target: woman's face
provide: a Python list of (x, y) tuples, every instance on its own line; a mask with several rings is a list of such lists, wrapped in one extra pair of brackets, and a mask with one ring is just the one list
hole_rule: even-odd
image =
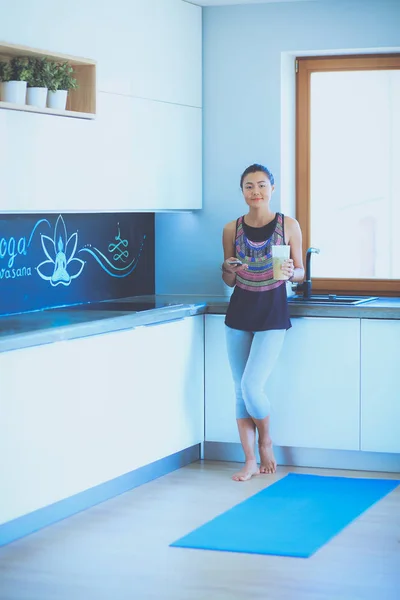
[(251, 207), (255, 207), (268, 206), (274, 186), (272, 186), (266, 173), (261, 171), (259, 172), (251, 173), (246, 176), (243, 181), (242, 188), (243, 193), (246, 203)]

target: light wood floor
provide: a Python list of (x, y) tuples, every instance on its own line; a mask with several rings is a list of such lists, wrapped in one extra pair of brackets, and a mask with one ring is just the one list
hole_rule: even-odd
[(40, 531), (0, 549), (0, 600), (144, 600), (148, 599), (173, 600), (372, 600), (400, 600), (400, 487), (376, 504), (309, 559), (301, 559), (170, 548), (168, 544), (280, 478), (288, 471), (351, 476), (400, 478), (399, 475), (332, 470), (279, 467), (276, 475), (260, 476), (246, 483), (235, 483), (229, 479), (237, 466), (232, 463), (198, 462)]

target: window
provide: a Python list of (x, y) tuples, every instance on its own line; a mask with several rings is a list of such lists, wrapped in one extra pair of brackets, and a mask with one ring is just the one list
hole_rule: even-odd
[(323, 292), (351, 292), (398, 295), (400, 289), (400, 55), (299, 58), (297, 76), (296, 139), (296, 214), (303, 232), (304, 251), (310, 246), (318, 247), (321, 253), (312, 257), (313, 290)]

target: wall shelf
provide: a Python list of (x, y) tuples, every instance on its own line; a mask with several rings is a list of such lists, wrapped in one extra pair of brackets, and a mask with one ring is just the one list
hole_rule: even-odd
[(40, 108), (28, 105), (18, 105), (0, 101), (0, 109), (7, 109), (69, 117), (85, 119), (93, 119), (96, 115), (96, 62), (89, 59), (51, 52), (18, 45), (9, 44), (5, 42), (0, 42), (0, 61), (9, 60), (16, 56), (24, 56), (41, 58), (45, 57), (58, 62), (63, 62), (68, 61), (74, 70), (74, 74), (78, 83), (78, 89), (69, 91), (68, 96), (66, 109), (65, 111), (46, 108)]
[(41, 108), (33, 106), (27, 105), (22, 105), (5, 102), (0, 101), (0, 109), (4, 109), (20, 111), (38, 113), (56, 115), (56, 116), (71, 117), (83, 119), (93, 119), (97, 116), (95, 114), (84, 112), (80, 112), (73, 110), (59, 110), (48, 108)]

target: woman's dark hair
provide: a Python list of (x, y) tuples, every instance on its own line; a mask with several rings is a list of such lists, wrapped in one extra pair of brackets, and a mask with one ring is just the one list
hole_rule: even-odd
[(269, 170), (268, 168), (262, 165), (258, 164), (253, 164), (246, 168), (246, 169), (241, 176), (240, 183), (241, 190), (243, 186), (243, 181), (246, 176), (251, 173), (262, 172), (266, 174), (272, 186), (273, 184), (274, 186), (274, 179), (273, 175)]

